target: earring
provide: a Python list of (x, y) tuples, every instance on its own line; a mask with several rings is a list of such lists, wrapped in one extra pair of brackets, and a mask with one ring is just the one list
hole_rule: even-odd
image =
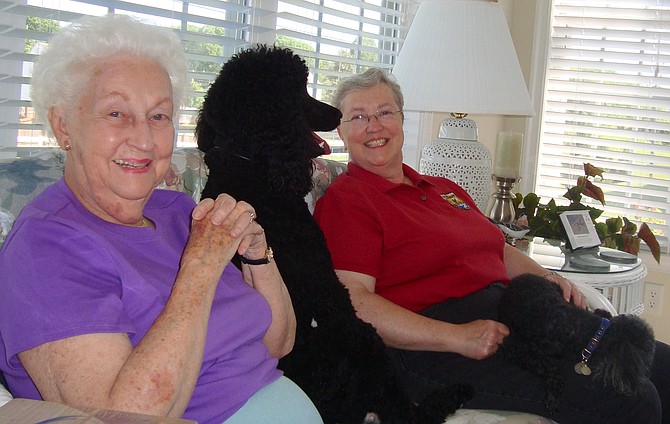
[(71, 145), (68, 143), (66, 143), (63, 148), (64, 152), (65, 150), (66, 152), (71, 150)]

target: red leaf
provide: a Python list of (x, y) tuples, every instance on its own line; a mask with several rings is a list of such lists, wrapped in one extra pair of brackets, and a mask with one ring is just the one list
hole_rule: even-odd
[(660, 247), (656, 237), (650, 229), (646, 223), (641, 223), (640, 229), (638, 233), (638, 237), (644, 241), (650, 249), (656, 261), (660, 264)]
[(584, 174), (587, 176), (593, 177), (598, 176), (602, 179), (603, 179), (602, 173), (603, 175), (604, 170), (593, 165), (589, 163), (585, 163), (583, 164), (584, 168)]
[(639, 251), (640, 239), (640, 238), (628, 236), (624, 236), (623, 239), (623, 251), (638, 256)]
[[(584, 177), (579, 177), (578, 184), (584, 184), (584, 189), (582, 195), (592, 198), (599, 201), (603, 205), (605, 205), (604, 193), (600, 188), (595, 185), (589, 180)], [(579, 181), (580, 178), (583, 181)]]

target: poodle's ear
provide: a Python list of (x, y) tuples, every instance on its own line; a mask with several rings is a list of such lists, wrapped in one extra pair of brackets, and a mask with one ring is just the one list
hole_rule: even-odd
[(197, 142), (198, 148), (202, 151), (206, 153), (211, 149), (215, 147), (215, 141), (217, 134), (213, 127), (211, 127), (203, 115), (203, 111), (201, 110), (198, 115), (196, 124), (195, 135)]

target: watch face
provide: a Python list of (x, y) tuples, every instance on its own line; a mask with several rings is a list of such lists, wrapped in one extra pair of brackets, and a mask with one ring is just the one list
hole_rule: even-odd
[(268, 264), (272, 261), (273, 257), (273, 252), (272, 250), (269, 246), (266, 251), (265, 257), (258, 259), (249, 259), (243, 256), (240, 256), (240, 262), (250, 265), (259, 265)]

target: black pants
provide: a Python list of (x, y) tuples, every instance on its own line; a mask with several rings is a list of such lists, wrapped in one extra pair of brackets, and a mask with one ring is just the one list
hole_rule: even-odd
[[(639, 396), (627, 396), (618, 394), (601, 384), (574, 372), (574, 363), (566, 363), (565, 368), (566, 383), (565, 390), (554, 413), (550, 415), (545, 406), (547, 390), (541, 379), (496, 355), (483, 360), (473, 360), (454, 353), (425, 352), (389, 349), (391, 355), (407, 390), (417, 402), (436, 389), (456, 383), (464, 382), (474, 386), (477, 395), (464, 407), (475, 409), (492, 409), (528, 412), (550, 418), (561, 424), (584, 423), (624, 424), (639, 423), (669, 423), (670, 346), (658, 342), (651, 379), (647, 379), (645, 392)], [(422, 311), (422, 315), (442, 321), (453, 323), (464, 323), (479, 319), (497, 319), (497, 308), (503, 288), (500, 284), (493, 286), (461, 299), (452, 299)], [(661, 422), (661, 404), (663, 408), (664, 418)]]

